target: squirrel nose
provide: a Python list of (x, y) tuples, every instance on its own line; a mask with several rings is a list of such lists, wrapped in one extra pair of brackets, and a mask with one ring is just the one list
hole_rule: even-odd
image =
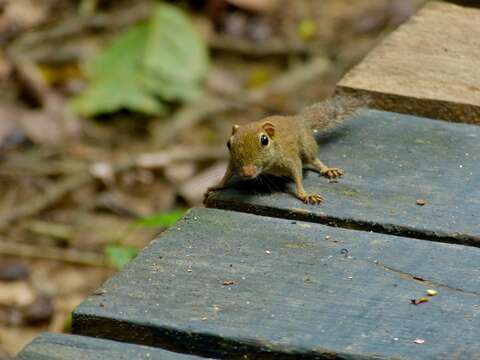
[(251, 164), (249, 165), (245, 165), (241, 167), (241, 169), (240, 173), (242, 177), (247, 178), (252, 178), (256, 177), (257, 173), (257, 168), (255, 165)]

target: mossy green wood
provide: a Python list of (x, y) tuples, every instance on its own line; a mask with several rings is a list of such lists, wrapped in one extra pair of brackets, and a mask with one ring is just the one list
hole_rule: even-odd
[[(346, 227), (462, 244), (480, 246), (480, 126), (457, 124), (381, 111), (365, 110), (356, 117), (335, 130), (319, 137), (320, 151), (319, 158), (329, 166), (342, 168), (346, 175), (333, 184), (313, 171), (305, 171), (304, 185), (307, 192), (318, 193), (324, 197), (324, 202), (319, 205), (307, 205), (285, 191), (294, 192), (293, 184), (280, 184), (276, 181), (269, 180), (247, 184), (239, 182), (237, 187), (213, 193), (209, 197), (207, 206), (285, 218), (293, 218)], [(423, 207), (415, 202), (420, 199), (427, 201)]]
[(60, 334), (44, 333), (35, 339), (21, 351), (15, 359), (18, 360), (141, 360), (196, 360), (205, 359), (199, 357), (181, 354), (150, 347), (88, 337)]
[[(336, 228), (323, 225), (213, 209), (192, 209), (183, 219), (154, 241), (134, 260), (118, 273), (73, 312), (73, 329), (74, 333), (168, 348), (184, 352), (231, 359), (257, 358), (282, 359), (480, 359), (480, 248), (438, 243), (388, 235)], [(437, 289), (438, 295), (420, 305), (411, 305), (411, 299), (426, 296), (426, 289)], [(423, 344), (414, 343), (418, 339), (424, 340)]]

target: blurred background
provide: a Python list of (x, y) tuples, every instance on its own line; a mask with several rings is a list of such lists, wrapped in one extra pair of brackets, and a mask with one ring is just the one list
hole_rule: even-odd
[(0, 359), (8, 359), (41, 331), (69, 331), (71, 310), (115, 271), (129, 261), (157, 234), (177, 220), (188, 207), (201, 205), (204, 191), (223, 173), (227, 156), (225, 143), (233, 123), (243, 123), (275, 113), (292, 113), (331, 94), (337, 81), (386, 35), (415, 13), (425, 0), (200, 0), (193, 1), (113, 0), (0, 0)]

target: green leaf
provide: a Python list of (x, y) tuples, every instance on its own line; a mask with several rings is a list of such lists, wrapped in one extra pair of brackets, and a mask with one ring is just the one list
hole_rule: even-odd
[(72, 105), (74, 109), (84, 116), (92, 116), (104, 113), (110, 113), (124, 109), (150, 114), (157, 114), (164, 111), (164, 107), (155, 96), (145, 90), (142, 69), (142, 58), (148, 31), (148, 24), (141, 24), (134, 27), (123, 34), (105, 51), (87, 67), (87, 73), (91, 79), (90, 86), (80, 96), (73, 100)]
[(186, 210), (178, 209), (180, 210), (175, 210), (165, 213), (161, 213), (155, 214), (138, 220), (133, 224), (137, 226), (148, 227), (169, 227), (178, 221), (182, 217)]
[(134, 258), (138, 255), (138, 249), (132, 246), (127, 246), (111, 244), (107, 246), (104, 250), (105, 256), (109, 264), (119, 269), (126, 265), (128, 263)]
[(111, 113), (124, 109), (151, 115), (164, 113), (166, 109), (165, 102), (178, 101), (191, 101), (199, 96), (199, 82), (206, 73), (208, 65), (208, 56), (206, 47), (187, 17), (175, 6), (161, 3), (156, 5), (148, 22), (136, 25), (122, 34), (92, 62), (87, 65), (87, 72), (90, 82), (86, 90), (70, 102), (74, 109), (84, 116), (93, 116), (106, 113)]
[(313, 39), (316, 35), (317, 27), (317, 25), (315, 21), (311, 19), (303, 19), (298, 25), (297, 30), (300, 37), (304, 40), (309, 40)]
[(196, 85), (206, 74), (208, 67), (208, 55), (207, 48), (188, 18), (177, 7), (164, 3), (159, 3), (152, 14), (150, 33), (147, 42), (144, 63), (148, 75), (147, 79), (154, 79), (160, 82), (157, 87), (151, 82), (148, 87), (158, 95), (169, 100), (178, 99), (192, 100), (198, 90)]

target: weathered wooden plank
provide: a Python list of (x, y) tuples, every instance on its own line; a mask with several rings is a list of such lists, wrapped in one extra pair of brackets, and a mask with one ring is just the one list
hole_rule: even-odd
[[(480, 249), (331, 227), (317, 224), (211, 209), (193, 209), (180, 222), (152, 243), (135, 259), (73, 312), (73, 328), (75, 333), (165, 347), (179, 351), (229, 358), (308, 359), (480, 359)], [(428, 288), (438, 289), (439, 294), (427, 303), (415, 306), (409, 300), (423, 296)], [(426, 343), (416, 344), (415, 339), (423, 339)]]
[(373, 106), (386, 110), (458, 122), (463, 122), (480, 124), (480, 68), (477, 63), (480, 58), (480, 9), (466, 8), (443, 2), (430, 2), (409, 21), (394, 32), (343, 78), (338, 85), (339, 90), (354, 93), (368, 93), (375, 99)]
[[(480, 246), (480, 128), (472, 125), (456, 124), (367, 109), (354, 119), (335, 131), (320, 138), (320, 159), (329, 165), (344, 169), (347, 174), (336, 183), (330, 183), (313, 171), (307, 171), (304, 183), (307, 192), (321, 193), (325, 200), (321, 205), (306, 205), (287, 192), (274, 191), (271, 195), (262, 190), (259, 182), (249, 186), (244, 184), (209, 196), (208, 206), (249, 212), (278, 217), (293, 218), (354, 228), (455, 243)], [(427, 201), (423, 207), (415, 204), (419, 198)], [(293, 192), (293, 184), (287, 184), (284, 190)], [(268, 181), (267, 186), (276, 190), (276, 185)]]
[(45, 333), (35, 339), (20, 352), (16, 358), (18, 360), (122, 360), (147, 359), (156, 360), (195, 360), (206, 359), (195, 356), (185, 355), (150, 347), (88, 337), (72, 335)]

